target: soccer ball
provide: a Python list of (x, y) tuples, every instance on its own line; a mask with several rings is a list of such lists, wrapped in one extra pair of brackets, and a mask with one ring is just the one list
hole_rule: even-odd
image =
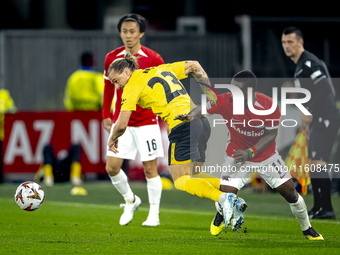
[(19, 185), (15, 193), (15, 201), (20, 208), (27, 211), (33, 211), (37, 209), (41, 206), (44, 201), (44, 192), (40, 185), (34, 182), (29, 181), (23, 183)]

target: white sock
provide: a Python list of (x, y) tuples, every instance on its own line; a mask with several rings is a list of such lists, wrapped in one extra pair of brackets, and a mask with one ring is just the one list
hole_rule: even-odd
[(222, 193), (219, 198), (219, 202), (218, 200), (219, 204), (221, 204), (225, 201), (227, 193), (226, 195), (226, 193)]
[(126, 175), (122, 169), (121, 168), (119, 172), (117, 175), (113, 176), (111, 176), (109, 175), (110, 178), (112, 183), (117, 190), (124, 198), (127, 204), (128, 203), (133, 203), (134, 201), (134, 194), (131, 189), (128, 183), (128, 180)]
[(162, 182), (160, 176), (156, 176), (158, 177), (150, 178), (146, 178), (147, 182), (148, 200), (149, 198), (150, 207), (149, 214), (159, 214), (159, 208), (162, 190)]
[(308, 229), (311, 225), (309, 221), (309, 219), (306, 205), (303, 198), (302, 198), (299, 193), (298, 196), (299, 196), (297, 202), (293, 203), (289, 203), (292, 213), (296, 216), (300, 223), (302, 231), (304, 231)]

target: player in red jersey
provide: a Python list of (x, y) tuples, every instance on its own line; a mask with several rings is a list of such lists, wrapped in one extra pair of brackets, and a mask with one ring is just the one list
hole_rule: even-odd
[[(147, 182), (148, 195), (150, 206), (149, 214), (147, 220), (142, 224), (145, 226), (155, 226), (159, 225), (159, 209), (162, 187), (162, 183), (157, 170), (157, 157), (162, 157), (164, 156), (160, 130), (157, 120), (157, 116), (150, 110), (144, 109), (137, 105), (137, 109), (132, 114), (125, 134), (120, 139), (120, 152), (116, 154), (107, 149), (107, 155), (106, 170), (115, 188), (121, 193), (125, 200), (124, 212), (120, 219), (120, 225), (126, 225), (132, 220), (134, 212), (141, 203), (140, 198), (133, 193), (128, 183), (127, 176), (121, 168), (124, 159), (129, 159), (134, 160), (137, 152), (139, 151)], [(102, 114), (105, 131), (112, 132), (114, 124), (117, 120), (120, 112), (123, 90), (116, 90), (114, 85), (110, 81), (107, 76), (107, 72), (110, 65), (116, 58), (123, 58), (127, 51), (138, 57), (139, 66), (143, 69), (154, 66), (157, 66), (164, 63), (162, 57), (154, 51), (140, 44), (140, 40), (144, 34), (147, 22), (145, 18), (137, 14), (127, 14), (122, 17), (119, 22), (117, 27), (124, 45), (106, 54), (104, 75), (105, 83), (104, 92), (103, 109)], [(113, 121), (110, 117), (110, 109), (114, 97), (114, 108)]]
[[(225, 158), (222, 169), (222, 176), (220, 180), (220, 190), (224, 192), (237, 194), (238, 190), (242, 188), (249, 179), (253, 171), (258, 172), (271, 188), (276, 189), (288, 202), (293, 213), (299, 220), (303, 234), (310, 240), (323, 240), (323, 237), (312, 228), (309, 221), (307, 209), (304, 200), (296, 191), (290, 174), (283, 161), (277, 151), (275, 141), (279, 125), (280, 112), (277, 104), (273, 113), (266, 115), (253, 114), (248, 107), (244, 107), (244, 115), (233, 115), (233, 101), (241, 99), (230, 93), (226, 93), (219, 96), (219, 101), (210, 97), (210, 101), (207, 105), (207, 110), (209, 114), (218, 114), (222, 115), (227, 124), (230, 136), (227, 146)], [(251, 71), (243, 70), (235, 75), (230, 83), (243, 91), (244, 99), (244, 106), (247, 106), (248, 88), (252, 88), (252, 101), (254, 110), (267, 110), (272, 109), (273, 100), (269, 97), (256, 91), (257, 80), (255, 75)], [(243, 199), (240, 199), (235, 203), (233, 217), (231, 223), (233, 232), (240, 229), (244, 221), (243, 213), (247, 206)], [(223, 230), (223, 218), (219, 209), (216, 215), (211, 224), (211, 234), (217, 235)], [(220, 209), (217, 203), (216, 208)]]

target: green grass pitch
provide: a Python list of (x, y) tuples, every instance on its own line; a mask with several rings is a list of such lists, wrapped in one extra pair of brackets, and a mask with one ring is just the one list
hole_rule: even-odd
[[(14, 194), (17, 184), (0, 184), (0, 254), (254, 254), (340, 254), (340, 221), (328, 220), (312, 220), (312, 226), (325, 237), (325, 241), (309, 241), (302, 235), (298, 221), (293, 216), (288, 205), (278, 193), (256, 194), (246, 190), (239, 193), (247, 202), (249, 206), (245, 215), (245, 222), (241, 230), (237, 232), (232, 232), (228, 229), (216, 237), (212, 236), (209, 231), (210, 223), (215, 213), (214, 204), (210, 200), (198, 198), (177, 190), (164, 190), (162, 195), (160, 218), (162, 224), (158, 227), (142, 227), (142, 222), (146, 219), (148, 212), (148, 203), (146, 187), (146, 183), (132, 183), (132, 190), (141, 197), (143, 203), (139, 210), (135, 212), (134, 220), (128, 226), (119, 226), (118, 221), (123, 210), (118, 205), (124, 201), (109, 182), (87, 184), (83, 186), (88, 190), (88, 196), (71, 196), (69, 192), (73, 186), (69, 184), (58, 184), (50, 188), (43, 186), (45, 193), (45, 202), (38, 211), (27, 212), (20, 209), (14, 201)], [(333, 205), (336, 212), (337, 219), (340, 219), (340, 197), (333, 197)], [(309, 209), (312, 205), (312, 195), (304, 196)]]

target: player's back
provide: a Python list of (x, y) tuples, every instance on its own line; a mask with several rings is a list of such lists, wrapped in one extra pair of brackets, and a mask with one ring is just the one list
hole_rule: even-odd
[(65, 92), (65, 96), (64, 101), (65, 107), (69, 110), (98, 110), (102, 108), (102, 97), (104, 86), (102, 78), (102, 74), (96, 71), (90, 70), (77, 70), (70, 76), (67, 82), (67, 86)]
[(128, 83), (123, 90), (121, 111), (128, 110), (135, 110), (134, 104), (137, 104), (142, 107), (151, 110), (169, 124), (170, 131), (174, 127), (183, 122), (178, 120), (173, 120), (177, 115), (189, 113), (191, 108), (195, 107), (181, 82), (179, 80), (187, 77), (184, 71), (185, 69), (185, 62), (175, 62), (177, 63), (161, 65), (157, 67), (148, 68), (143, 70), (138, 70), (133, 73)]

